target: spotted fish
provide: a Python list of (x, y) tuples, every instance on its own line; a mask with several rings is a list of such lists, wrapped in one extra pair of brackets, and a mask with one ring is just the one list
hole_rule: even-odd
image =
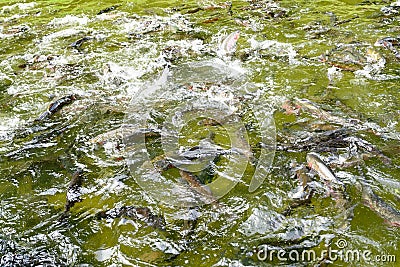
[(235, 52), (237, 42), (240, 36), (240, 31), (237, 31), (233, 32), (223, 39), (219, 46), (219, 54), (223, 56), (228, 55), (229, 55)]

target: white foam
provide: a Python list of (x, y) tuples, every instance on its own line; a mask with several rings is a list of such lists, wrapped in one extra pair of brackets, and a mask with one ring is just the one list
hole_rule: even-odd
[(292, 44), (287, 43), (283, 43), (273, 40), (267, 40), (259, 42), (253, 38), (252, 38), (247, 41), (250, 43), (252, 49), (255, 50), (267, 50), (269, 54), (276, 56), (283, 57), (288, 57), (290, 65), (291, 64), (298, 64), (298, 62), (295, 58), (297, 54)]
[(2, 7), (2, 13), (7, 12), (12, 10), (15, 9), (25, 10), (33, 8), (36, 4), (35, 2), (30, 2), (32, 3), (18, 3), (13, 5), (7, 6)]
[(89, 18), (85, 16), (80, 17), (71, 15), (67, 15), (67, 16), (60, 18), (55, 18), (47, 24), (50, 26), (54, 26), (59, 27), (57, 26), (72, 25), (85, 25), (89, 22)]
[(42, 42), (43, 44), (47, 44), (51, 43), (54, 39), (63, 38), (77, 35), (84, 32), (83, 30), (75, 28), (69, 28), (67, 29), (55, 32), (51, 34), (47, 35), (43, 37)]

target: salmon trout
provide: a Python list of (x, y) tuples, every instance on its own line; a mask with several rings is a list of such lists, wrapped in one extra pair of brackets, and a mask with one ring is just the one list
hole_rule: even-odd
[(240, 31), (235, 31), (227, 36), (225, 39), (223, 39), (219, 47), (219, 53), (222, 55), (228, 55), (233, 53), (236, 49), (236, 45), (238, 40), (240, 36)]
[(391, 226), (396, 227), (400, 227), (400, 211), (396, 209), (384, 201), (383, 199), (376, 195), (370, 187), (361, 183), (362, 189), (362, 197), (364, 205), (368, 207), (382, 218)]
[(212, 194), (208, 187), (200, 182), (200, 180), (194, 175), (189, 172), (183, 170), (179, 170), (179, 172), (182, 178), (189, 184), (191, 188), (201, 195), (206, 198), (208, 203), (207, 204), (211, 203), (215, 203), (217, 200)]
[(317, 153), (311, 152), (307, 154), (306, 159), (309, 167), (317, 172), (318, 174), (323, 180), (328, 181), (335, 184), (342, 185), (343, 185), (343, 183), (337, 179), (330, 168), (325, 164)]

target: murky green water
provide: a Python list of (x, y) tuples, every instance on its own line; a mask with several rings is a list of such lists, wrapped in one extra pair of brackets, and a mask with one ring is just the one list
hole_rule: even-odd
[[(269, 250), (302, 251), (309, 249), (319, 254), (324, 249), (337, 249), (339, 239), (347, 240), (344, 250), (371, 251), (372, 257), (393, 255), (398, 262), (332, 260), (331, 266), (398, 266), (400, 261), (399, 244), (399, 227), (390, 226), (383, 218), (366, 206), (357, 184), (362, 180), (388, 205), (399, 211), (400, 187), (400, 125), (399, 60), (396, 56), (397, 44), (390, 49), (373, 44), (384, 37), (398, 37), (400, 33), (400, 4), (389, 1), (242, 1), (225, 2), (198, 1), (60, 1), (27, 2), (0, 1), (0, 253), (2, 266), (70, 266), (195, 266), (312, 266), (330, 261), (262, 260), (256, 254), (267, 246)], [(137, 185), (136, 171), (129, 168), (122, 148), (109, 138), (97, 145), (92, 139), (133, 121), (129, 114), (150, 111), (150, 120), (161, 124), (172, 109), (191, 102), (194, 97), (211, 96), (236, 110), (244, 122), (255, 160), (247, 166), (240, 182), (214, 205), (207, 205), (190, 209), (164, 204)], [(326, 193), (326, 187), (317, 174), (313, 176), (314, 193), (310, 202), (286, 212), (298, 183), (294, 176), (294, 169), (306, 164), (306, 153), (316, 150), (331, 166), (335, 174), (346, 186), (346, 203), (344, 207)], [(254, 119), (257, 114), (266, 119), (267, 114), (256, 110), (272, 110), (276, 128), (277, 149), (270, 173), (258, 189), (250, 193), (248, 187), (262, 150), (260, 127)], [(217, 125), (202, 126), (195, 120), (181, 131), (180, 145), (194, 148), (201, 139), (210, 138), (224, 150), (230, 147), (227, 130)], [(96, 213), (125, 206), (148, 207), (152, 214), (165, 217), (165, 230), (152, 227), (143, 220), (135, 220), (130, 217), (99, 219)], [(79, 169), (84, 170), (80, 200), (65, 214), (66, 193), (72, 176)], [(238, 30), (240, 34), (235, 54), (220, 58), (218, 46), (225, 35)], [(317, 142), (322, 135), (342, 128), (348, 137), (369, 142), (365, 149), (360, 143)], [(56, 100), (74, 94), (78, 99), (43, 121), (34, 121)], [(281, 107), (288, 99), (296, 103), (297, 99), (309, 99), (319, 111), (301, 107), (299, 114), (292, 114)], [(223, 156), (215, 162), (213, 171), (197, 173), (206, 182), (211, 182), (229, 163), (229, 157)], [(150, 157), (163, 155), (160, 139), (146, 138)], [(169, 62), (170, 81), (146, 96)], [(163, 173), (168, 179), (179, 181), (179, 172), (174, 168)], [(144, 94), (150, 102), (145, 105), (140, 101)], [(381, 152), (368, 151), (369, 146)]]

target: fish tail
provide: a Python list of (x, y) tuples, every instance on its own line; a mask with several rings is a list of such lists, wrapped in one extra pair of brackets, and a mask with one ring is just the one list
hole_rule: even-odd
[(49, 116), (50, 114), (51, 116), (51, 112), (49, 112), (48, 110), (44, 112), (34, 121), (39, 121), (43, 120)]

